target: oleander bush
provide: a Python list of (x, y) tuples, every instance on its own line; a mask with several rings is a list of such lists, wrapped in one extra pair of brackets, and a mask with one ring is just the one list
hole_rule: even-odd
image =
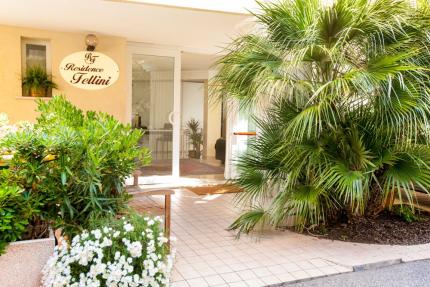
[(141, 215), (132, 214), (119, 220), (112, 218), (108, 220), (99, 221), (93, 225), (91, 231), (84, 231), (72, 239), (71, 245), (64, 244), (55, 248), (54, 254), (49, 260), (43, 271), (42, 285), (46, 287), (75, 286), (97, 286), (101, 287), (112, 286), (147, 286), (156, 287), (168, 286), (170, 271), (172, 267), (172, 257), (168, 254), (167, 240), (163, 235), (160, 225), (161, 219), (139, 216)]
[(25, 127), (30, 127), (31, 125), (30, 123), (26, 122), (20, 122), (16, 124), (13, 125), (9, 123), (9, 119), (7, 114), (3, 113), (0, 113), (0, 169), (3, 169), (9, 162), (13, 156), (13, 151), (10, 150), (5, 147), (2, 143), (7, 136), (16, 132)]
[(33, 215), (37, 214), (37, 210), (33, 209), (30, 198), (24, 194), (22, 189), (15, 185), (9, 185), (9, 183), (4, 180), (6, 176), (5, 173), (8, 171), (0, 171), (0, 255), (4, 252), (8, 243), (19, 240), (26, 231)]
[(385, 209), (391, 207), (396, 196), (403, 204), (414, 202), (414, 192), (429, 192), (430, 180), (430, 72), (430, 7), (427, 1), (379, 0), (338, 0), (331, 4), (316, 0), (284, 0), (276, 3), (260, 3), (261, 11), (255, 15), (257, 24), (254, 32), (240, 37), (227, 49), (227, 53), (219, 62), (221, 67), (215, 82), (215, 89), (223, 96), (240, 103), (242, 108), (256, 113), (255, 119), (258, 125), (258, 136), (250, 144), (247, 152), (238, 159), (239, 176), (235, 182), (245, 190), (236, 198), (245, 211), (230, 228), (246, 233), (261, 225), (283, 226), (288, 218), (294, 218), (297, 228), (324, 224), (344, 218), (350, 221), (355, 217), (375, 216)]
[(146, 164), (150, 158), (148, 149), (140, 147), (138, 143), (141, 136), (141, 132), (121, 123), (110, 115), (99, 112), (84, 112), (71, 104), (63, 97), (54, 97), (49, 102), (38, 101), (38, 110), (40, 114), (34, 126), (29, 126), (22, 129), (5, 137), (1, 143), (2, 147), (13, 152), (13, 157), (9, 166), (10, 173), (9, 180), (23, 190), (25, 195), (31, 198), (33, 204), (40, 212), (36, 221), (48, 222), (55, 228), (61, 228), (69, 238), (87, 228), (92, 220), (112, 216), (125, 207), (128, 197), (124, 190), (125, 180), (133, 171), (140, 158), (140, 164)]

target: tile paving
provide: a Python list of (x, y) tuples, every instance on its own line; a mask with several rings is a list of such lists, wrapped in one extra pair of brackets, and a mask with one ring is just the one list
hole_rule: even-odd
[[(237, 216), (239, 212), (232, 203), (234, 195), (230, 194), (218, 195), (199, 196), (185, 189), (178, 189), (172, 199), (172, 234), (175, 241), (173, 245), (176, 252), (176, 258), (171, 280), (173, 287), (237, 286), (260, 287), (284, 282), (288, 282), (353, 271), (353, 266), (388, 260), (399, 259), (409, 261), (430, 258), (430, 244), (410, 246), (394, 246), (361, 244), (327, 240), (299, 234), (288, 231), (268, 231), (261, 235), (243, 236), (237, 239), (234, 232), (225, 230)], [(139, 199), (135, 199), (134, 205), (139, 204)], [(157, 203), (162, 198), (153, 198)]]

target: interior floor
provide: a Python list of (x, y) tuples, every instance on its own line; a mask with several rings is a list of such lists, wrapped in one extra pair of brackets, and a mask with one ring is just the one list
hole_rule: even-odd
[[(180, 175), (184, 177), (204, 176), (213, 177), (214, 175), (221, 179), (224, 175), (224, 165), (222, 165), (220, 161), (213, 159), (180, 159)], [(142, 176), (156, 176), (171, 175), (172, 171), (172, 159), (160, 159), (158, 160), (154, 160), (150, 166), (143, 167), (141, 168)]]

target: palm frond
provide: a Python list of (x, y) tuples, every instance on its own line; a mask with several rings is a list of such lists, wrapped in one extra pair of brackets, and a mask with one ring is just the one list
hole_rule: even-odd
[(374, 204), (382, 206), (384, 198), (395, 194), (405, 202), (411, 202), (417, 190), (430, 191), (430, 121), (430, 3), (420, 0), (416, 7), (406, 0), (337, 0), (330, 6), (319, 0), (282, 0), (276, 3), (260, 3), (261, 11), (255, 14), (257, 23), (255, 30), (248, 35), (239, 37), (227, 50), (227, 54), (219, 62), (220, 70), (214, 82), (218, 94), (238, 102), (252, 111), (258, 111), (255, 120), (259, 129), (258, 137), (249, 144), (247, 153), (241, 155), (237, 163), (239, 175), (236, 181), (245, 191), (235, 199), (244, 208), (259, 206), (247, 211), (233, 226), (236, 230), (248, 232), (262, 222), (278, 227), (294, 215), (298, 229), (310, 224), (324, 224), (328, 218), (346, 212), (350, 216), (363, 216)]
[(264, 228), (268, 215), (264, 209), (260, 208), (254, 208), (245, 212), (237, 219), (230, 225), (229, 230), (238, 230), (238, 237), (242, 233), (247, 234), (259, 227)]

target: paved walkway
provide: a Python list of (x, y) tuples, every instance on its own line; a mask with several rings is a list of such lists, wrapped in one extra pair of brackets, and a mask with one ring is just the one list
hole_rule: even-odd
[(238, 241), (234, 233), (225, 230), (237, 216), (238, 212), (232, 205), (233, 194), (220, 195), (200, 196), (181, 188), (172, 199), (172, 231), (177, 240), (174, 244), (177, 254), (172, 277), (173, 287), (198, 287), (215, 286), (219, 287), (262, 286), (348, 272), (352, 271), (354, 266), (388, 260), (398, 260), (409, 261), (426, 258), (430, 258), (430, 244), (411, 246), (393, 246), (360, 244), (326, 240), (303, 235), (288, 231), (272, 231), (259, 237), (242, 236)]
[(292, 284), (288, 283), (276, 286), (277, 287), (349, 287), (360, 287), (364, 286), (369, 287), (425, 287), (429, 286), (430, 278), (430, 260), (424, 260), (395, 265), (383, 268), (371, 270), (349, 273), (316, 279), (304, 282)]

